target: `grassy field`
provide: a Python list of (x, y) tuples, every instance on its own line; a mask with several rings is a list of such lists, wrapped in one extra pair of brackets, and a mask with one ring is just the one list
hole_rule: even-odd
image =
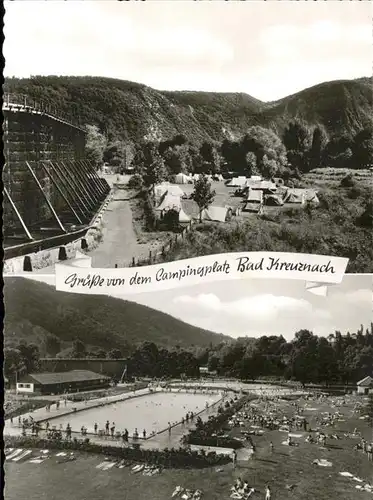
[[(202, 488), (205, 500), (221, 500), (230, 498), (230, 488), (237, 476), (247, 480), (257, 490), (251, 499), (264, 499), (265, 484), (271, 484), (274, 500), (352, 500), (373, 498), (371, 494), (357, 490), (355, 486), (361, 484), (351, 479), (341, 476), (339, 472), (349, 472), (364, 480), (362, 484), (373, 479), (373, 466), (362, 453), (353, 451), (353, 446), (358, 440), (344, 437), (344, 433), (353, 431), (355, 427), (368, 439), (372, 439), (372, 428), (353, 411), (357, 398), (348, 397), (346, 406), (336, 406), (338, 398), (329, 398), (324, 402), (299, 400), (300, 407), (316, 408), (316, 410), (303, 410), (313, 429), (316, 425), (315, 418), (323, 412), (342, 412), (344, 421), (338, 422), (333, 430), (326, 428), (325, 432), (339, 434), (341, 440), (328, 440), (326, 448), (305, 442), (303, 438), (293, 439), (300, 444), (296, 447), (289, 447), (281, 444), (287, 435), (279, 431), (266, 431), (262, 437), (252, 437), (257, 449), (255, 458), (249, 461), (239, 462), (235, 471), (231, 464), (218, 469), (190, 470), (165, 470), (159, 475), (151, 477), (131, 474), (129, 468), (119, 469), (115, 467), (105, 471), (96, 468), (103, 460), (102, 456), (79, 454), (76, 461), (58, 465), (54, 456), (40, 464), (5, 462), (5, 498), (11, 500), (29, 499), (78, 500), (94, 500), (122, 498), (126, 500), (163, 500), (170, 497), (177, 484), (190, 489)], [(281, 400), (276, 407), (288, 415), (294, 414), (294, 406)], [(312, 464), (314, 459), (326, 459), (332, 463), (332, 467), (321, 467)], [(274, 444), (273, 454), (269, 449), (269, 440)], [(234, 434), (240, 433), (239, 427), (230, 431)], [(254, 401), (258, 408), (263, 407), (263, 403)], [(287, 488), (294, 484), (292, 491)]]

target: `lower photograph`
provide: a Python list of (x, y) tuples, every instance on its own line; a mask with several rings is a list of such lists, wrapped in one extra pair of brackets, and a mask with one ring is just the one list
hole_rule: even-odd
[(373, 494), (373, 338), (372, 275), (345, 275), (342, 283), (317, 289), (301, 281), (261, 279), (224, 281), (129, 296), (88, 295), (59, 292), (55, 290), (54, 276), (33, 275), (29, 277), (4, 277), (5, 318), (4, 323), (4, 497), (8, 500), (100, 500), (104, 499), (149, 500), (180, 499), (345, 500), (370, 499)]

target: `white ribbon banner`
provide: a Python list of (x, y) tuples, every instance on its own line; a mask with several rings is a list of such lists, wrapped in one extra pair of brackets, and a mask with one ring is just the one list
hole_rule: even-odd
[(91, 268), (91, 258), (80, 253), (75, 260), (65, 264), (56, 263), (56, 290), (75, 293), (107, 295), (127, 295), (190, 286), (217, 281), (260, 278), (275, 279), (293, 279), (307, 281), (307, 290), (318, 295), (326, 295), (326, 285), (341, 283), (348, 263), (348, 258), (294, 253), (260, 252), (238, 252), (212, 255), (143, 267), (123, 268)]

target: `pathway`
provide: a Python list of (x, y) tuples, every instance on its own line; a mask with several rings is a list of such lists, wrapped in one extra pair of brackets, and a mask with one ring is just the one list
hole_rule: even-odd
[(109, 204), (102, 218), (103, 226), (103, 240), (98, 247), (88, 254), (92, 259), (92, 267), (101, 268), (114, 268), (116, 263), (120, 267), (127, 265), (131, 262), (133, 257), (148, 257), (150, 247), (146, 244), (138, 244), (136, 235), (133, 226), (132, 213), (127, 191), (119, 189), (114, 192), (112, 201)]
[[(103, 236), (102, 242), (93, 250), (87, 254), (92, 260), (92, 267), (99, 268), (114, 268), (117, 263), (119, 267), (127, 266), (132, 262), (132, 258), (144, 258), (148, 257), (150, 248), (149, 244), (139, 244), (133, 226), (132, 213), (127, 191), (123, 189), (117, 189), (113, 194), (112, 198), (102, 217), (103, 228), (102, 232)], [(35, 271), (31, 274), (55, 274), (55, 264)], [(69, 260), (63, 263), (68, 264)]]

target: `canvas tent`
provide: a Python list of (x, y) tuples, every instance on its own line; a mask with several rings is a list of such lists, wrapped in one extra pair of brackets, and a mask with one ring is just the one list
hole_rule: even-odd
[(272, 195), (267, 195), (265, 198), (265, 204), (269, 206), (282, 206), (284, 203), (283, 198), (279, 195), (274, 194)]
[(201, 219), (204, 220), (220, 222), (225, 222), (231, 210), (226, 207), (222, 207), (212, 206), (207, 209), (202, 210)]
[(307, 203), (318, 204), (319, 202), (316, 191), (308, 189), (300, 189), (292, 188), (287, 190), (284, 199), (284, 203), (294, 203), (303, 204)]
[(240, 176), (232, 179), (227, 185), (227, 186), (232, 187), (244, 187), (247, 181), (246, 177), (242, 176)]
[(168, 182), (164, 182), (160, 184), (159, 184), (154, 187), (154, 194), (156, 199), (158, 200), (166, 193), (170, 186), (170, 183)]
[(287, 203), (300, 204), (304, 204), (305, 202), (305, 194), (303, 189), (288, 189), (286, 192), (284, 199), (284, 202)]
[(259, 190), (255, 190), (249, 189), (245, 205), (243, 208), (243, 211), (248, 211), (255, 212), (259, 213), (262, 209), (263, 201), (263, 192)]
[(192, 182), (192, 178), (188, 175), (185, 174), (181, 172), (175, 175), (174, 182), (177, 184), (187, 184), (191, 182)]
[(181, 223), (185, 223), (190, 221), (191, 220), (189, 216), (184, 212), (183, 208), (181, 208), (179, 212), (179, 222)]
[(177, 196), (170, 194), (167, 192), (162, 198), (160, 203), (156, 209), (154, 210), (161, 212), (167, 210), (171, 210), (171, 209), (179, 211), (181, 210), (181, 200), (180, 196)]
[(273, 182), (266, 180), (255, 180), (251, 178), (246, 181), (245, 185), (245, 189), (249, 188), (255, 190), (260, 190), (266, 193), (270, 194), (276, 192), (277, 187), (276, 186)]
[(261, 190), (257, 190), (249, 189), (246, 200), (246, 202), (253, 202), (262, 203), (263, 201), (263, 193)]
[(182, 197), (185, 194), (183, 190), (177, 185), (170, 185), (168, 189), (167, 190), (167, 194), (169, 195)]

